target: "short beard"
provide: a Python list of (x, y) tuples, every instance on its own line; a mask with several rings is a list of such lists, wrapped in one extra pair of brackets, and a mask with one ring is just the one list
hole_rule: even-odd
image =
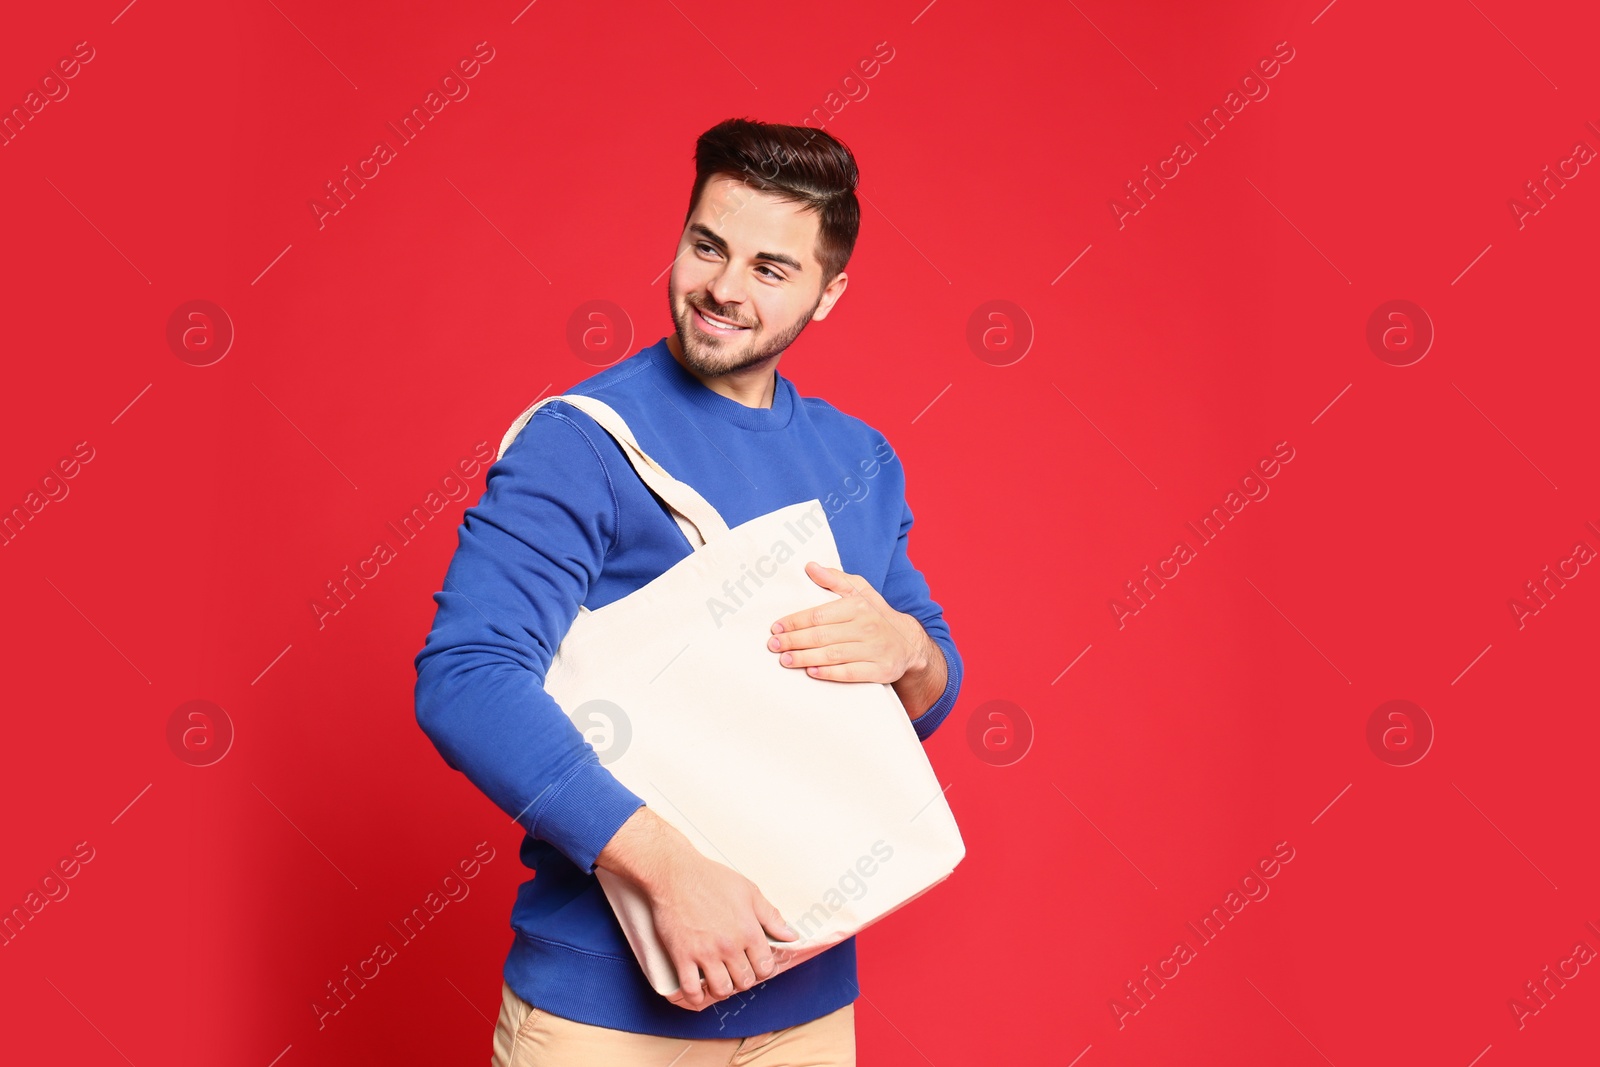
[[(685, 365), (699, 377), (712, 378), (735, 373), (774, 359), (796, 339), (810, 321), (821, 300), (821, 293), (810, 308), (788, 328), (743, 356), (727, 349), (732, 339), (719, 345), (702, 339), (691, 319), (696, 306), (685, 301), (685, 308), (680, 316), (675, 295), (669, 284), (669, 311), (674, 321)], [(709, 309), (710, 314), (725, 318), (734, 318), (715, 309)]]

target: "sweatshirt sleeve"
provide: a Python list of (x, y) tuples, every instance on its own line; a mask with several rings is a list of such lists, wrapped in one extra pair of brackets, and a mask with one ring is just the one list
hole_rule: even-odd
[(418, 723), (451, 768), (458, 770), (531, 835), (552, 844), (584, 872), (593, 873), (596, 856), (643, 801), (602, 766), (595, 751), (542, 685), (550, 662), (618, 538), (618, 508), (612, 484), (596, 445), (562, 404), (539, 409), (488, 473), (484, 495), (465, 514), (441, 591), (435, 593), (436, 614), (423, 648), (416, 655), (415, 713)]
[(902, 515), (898, 537), (890, 567), (880, 592), (891, 607), (916, 618), (944, 654), (947, 670), (947, 684), (940, 698), (921, 715), (911, 720), (919, 740), (926, 741), (954, 708), (962, 681), (962, 660), (952, 639), (940, 605), (931, 599), (929, 587), (923, 576), (911, 563), (908, 552), (908, 539), (913, 520), (911, 509), (902, 499)]

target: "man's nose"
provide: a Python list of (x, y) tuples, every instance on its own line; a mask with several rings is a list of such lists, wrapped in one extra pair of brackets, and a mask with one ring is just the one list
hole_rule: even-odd
[(745, 297), (745, 287), (741, 272), (730, 265), (722, 270), (713, 278), (708, 286), (708, 293), (720, 308), (735, 304), (743, 304)]

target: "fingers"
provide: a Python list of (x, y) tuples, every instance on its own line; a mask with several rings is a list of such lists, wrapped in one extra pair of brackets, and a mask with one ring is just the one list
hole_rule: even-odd
[(797, 629), (776, 634), (767, 640), (767, 649), (776, 652), (818, 647), (852, 641), (869, 640), (879, 636), (877, 617), (871, 614), (864, 616), (852, 616), (843, 621)]
[(754, 963), (750, 957), (759, 950), (752, 949), (738, 954), (727, 962), (727, 971), (732, 981), (734, 993), (747, 991), (760, 983), (766, 977), (759, 974)]
[(708, 995), (707, 1004), (722, 1000), (737, 991), (730, 973), (730, 962), (735, 970), (742, 970), (740, 962), (744, 957), (743, 953), (730, 953), (730, 961), (716, 960), (701, 964), (706, 976), (705, 990)]
[(855, 663), (872, 664), (874, 660), (872, 646), (859, 641), (848, 641), (843, 643), (829, 644), (814, 648), (804, 648), (782, 653), (778, 661), (785, 667), (804, 668), (845, 665)]
[(783, 617), (772, 625), (771, 632), (775, 634), (838, 622), (854, 617), (862, 605), (863, 600), (881, 599), (872, 585), (865, 578), (817, 563), (807, 563), (807, 575), (820, 586), (838, 595), (839, 599)]
[(740, 969), (743, 973), (735, 978), (740, 991), (747, 990), (771, 976), (775, 969), (776, 962), (769, 948), (765, 947), (765, 938), (763, 944), (747, 951), (745, 958), (740, 964)]
[[(776, 970), (764, 937), (747, 950), (730, 948), (725, 959), (712, 959), (677, 967), (680, 989), (666, 998), (671, 1003), (698, 1012), (739, 992), (750, 989)], [(765, 968), (757, 962), (765, 957)], [(691, 978), (688, 971), (695, 972)]]
[(773, 975), (777, 969), (777, 962), (763, 936), (760, 941), (746, 950), (735, 953), (729, 960), (715, 962), (707, 971), (726, 978), (728, 984), (720, 989), (714, 988), (709, 979), (704, 987), (703, 1007), (718, 1003), (736, 994), (750, 990)]
[(756, 916), (760, 925), (752, 931), (744, 950), (742, 960), (736, 960), (733, 969), (736, 983), (741, 991), (747, 989), (772, 976), (777, 971), (778, 961), (767, 937), (788, 941), (796, 939), (800, 936), (784, 919), (775, 906), (757, 891), (754, 903)]
[[(798, 939), (798, 932), (789, 927), (775, 907), (748, 880), (729, 869), (708, 860), (704, 873), (725, 906), (691, 908), (688, 916), (675, 916), (667, 909), (658, 927), (679, 982), (679, 989), (665, 998), (672, 1004), (697, 1012), (762, 983), (781, 969), (768, 936), (785, 940)], [(702, 903), (691, 896), (690, 905)]]
[[(765, 935), (774, 939), (782, 941), (797, 940), (800, 935), (783, 917), (776, 907), (762, 895), (758, 893), (755, 902), (755, 913)], [(770, 946), (757, 946), (770, 953)]]
[(806, 565), (807, 575), (820, 586), (843, 596), (858, 591), (864, 580), (857, 576), (851, 575), (837, 568), (833, 568), (813, 561)]
[(812, 627), (844, 622), (854, 617), (859, 605), (847, 598), (840, 598), (785, 616), (774, 623), (770, 631), (775, 634), (797, 631)]
[(691, 960), (674, 960), (681, 989), (667, 997), (669, 1001), (693, 1011), (699, 1011), (708, 1004), (698, 966)]
[(805, 567), (806, 576), (824, 589), (831, 589), (835, 592), (842, 592), (850, 586), (850, 576), (836, 566), (830, 566), (815, 560), (807, 560)]

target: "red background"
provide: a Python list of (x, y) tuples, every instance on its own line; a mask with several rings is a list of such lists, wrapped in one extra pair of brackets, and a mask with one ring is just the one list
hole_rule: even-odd
[[(1581, 142), (1600, 148), (1593, 18), (1576, 3), (1116, 5), (639, 3), (110, 3), (8, 11), (0, 43), (0, 104), (9, 111), (84, 39), (95, 56), (0, 154), (8, 219), (0, 505), (10, 511), (82, 440), (95, 455), (0, 553), (9, 599), (0, 905), (10, 911), (81, 841), (95, 856), (0, 954), (7, 1059), (92, 1064), (478, 1063), (488, 1056), (521, 838), (508, 819), (440, 759), (412, 718), (413, 668), (470, 488), (320, 630), (310, 603), (483, 440), (493, 444), (526, 403), (594, 371), (566, 343), (569, 316), (591, 299), (625, 308), (637, 350), (668, 331), (664, 292), (702, 130), (733, 114), (797, 124), (885, 41), (894, 55), (827, 124), (859, 158), (864, 219), (847, 297), (784, 356), (784, 374), (883, 430), (905, 461), (917, 523), (911, 544), (966, 658), (961, 703), (926, 747), (969, 844), (968, 858), (943, 886), (862, 936), (862, 1063), (1545, 1064), (1593, 1055), (1600, 976), (1587, 966), (1521, 1027), (1507, 1002), (1582, 942), (1600, 950), (1593, 656), (1600, 582), (1587, 566), (1521, 628), (1508, 602), (1581, 541), (1600, 548), (1592, 318), (1600, 179), (1588, 165), (1521, 227), (1508, 202)], [(471, 888), (319, 1032), (311, 1003), (483, 840), (496, 851)], [(469, 88), (321, 229), (307, 204), (483, 40), (495, 51)], [(1270, 487), (1121, 629), (1108, 604), (1282, 440), (1295, 450)], [(1110, 1003), (1281, 841), (1296, 851), (1270, 888), (1121, 1028)], [(1366, 343), (1368, 317), (1393, 298), (1420, 305), (1438, 336), (1421, 362), (1394, 367)], [(174, 310), (196, 298), (218, 304), (237, 333), (224, 359), (202, 368), (180, 359), (165, 337)], [(1421, 762), (1394, 767), (1367, 745), (1367, 719), (1391, 698), (1421, 706), (1437, 735)], [(168, 743), (168, 720), (191, 699), (220, 705), (236, 735), (221, 762), (193, 767)], [(1035, 733), (1022, 760), (995, 767), (967, 742), (969, 722), (988, 700), (1014, 701)], [(967, 343), (969, 320), (989, 300), (1013, 301), (1032, 324), (1027, 355), (1004, 367)], [(1295, 56), (1206, 147), (1188, 130), (1283, 40)], [(1199, 155), (1120, 228), (1110, 200), (1182, 137)]]

